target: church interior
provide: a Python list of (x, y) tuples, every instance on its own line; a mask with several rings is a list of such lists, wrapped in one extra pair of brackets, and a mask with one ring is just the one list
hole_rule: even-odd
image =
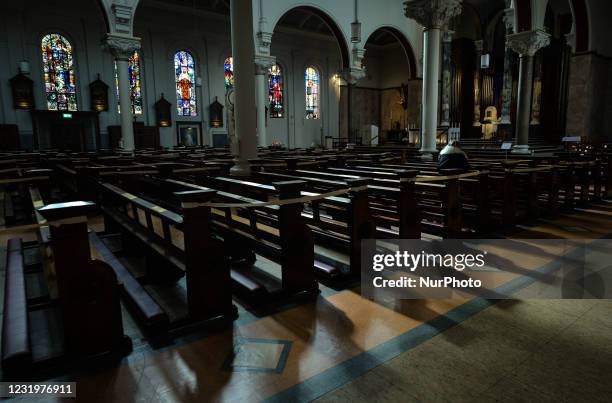
[[(422, 402), (611, 401), (612, 383), (612, 229), (612, 2), (605, 0), (30, 0), (0, 3), (0, 397), (26, 401), (147, 402)], [(430, 285), (424, 263), (400, 272), (375, 267), (377, 256), (427, 255), (422, 246), (452, 256), (448, 289)], [(463, 271), (456, 258), (483, 249), (484, 268)], [(409, 278), (420, 280), (421, 289), (408, 291)]]

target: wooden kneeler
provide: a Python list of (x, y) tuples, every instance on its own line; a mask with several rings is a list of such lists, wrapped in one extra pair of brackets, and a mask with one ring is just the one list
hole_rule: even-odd
[(128, 354), (131, 350), (131, 341), (123, 332), (119, 290), (115, 273), (109, 265), (101, 261), (91, 259), (86, 215), (95, 210), (95, 203), (78, 201), (75, 202), (52, 204), (36, 209), (47, 221), (49, 226), (58, 294), (58, 303), (64, 331), (64, 350), (67, 356), (72, 358), (110, 353)]

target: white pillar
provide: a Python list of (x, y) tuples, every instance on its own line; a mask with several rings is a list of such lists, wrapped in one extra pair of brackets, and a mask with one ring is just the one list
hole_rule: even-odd
[(533, 58), (536, 52), (550, 43), (550, 35), (544, 31), (540, 30), (527, 31), (507, 36), (508, 42), (508, 46), (520, 55), (520, 70), (519, 75), (517, 109), (516, 136), (516, 142), (513, 153), (529, 153), (529, 132), (531, 116), (533, 73)]
[(422, 103), (422, 127), (421, 152), (426, 155), (436, 151), (436, 144), (438, 121), (438, 81), (440, 77), (440, 42), (441, 28), (447, 25), (448, 21), (461, 12), (461, 0), (408, 0), (404, 2), (405, 8), (405, 15), (425, 27), (423, 45), (423, 80)]
[(269, 103), (268, 96), (268, 73), (270, 68), (276, 61), (275, 57), (267, 55), (255, 55), (255, 71), (256, 97), (257, 119), (257, 125), (258, 145), (261, 147), (268, 147), (270, 144), (267, 134), (266, 115), (266, 109)]
[(437, 130), (438, 118), (438, 82), (440, 67), (440, 36), (441, 30), (438, 28), (429, 28), (424, 33), (423, 81), (422, 102), (424, 106), (424, 119), (422, 131), (421, 148), (421, 152), (428, 153), (436, 151)]
[(103, 45), (112, 53), (117, 64), (118, 86), (119, 97), (121, 129), (122, 137), (122, 148), (127, 151), (132, 151), (135, 149), (133, 125), (133, 113), (131, 103), (131, 96), (130, 81), (128, 73), (128, 59), (132, 56), (134, 52), (140, 49), (140, 38), (115, 34), (107, 34)]
[(119, 101), (122, 138), (122, 148), (127, 151), (133, 151), (135, 147), (133, 125), (133, 113), (131, 104), (130, 83), (128, 72), (128, 60), (122, 58), (120, 59), (116, 59), (117, 66)]
[(253, 22), (252, 4), (251, 0), (230, 0), (232, 54), (234, 65), (234, 107), (236, 138), (237, 144), (235, 148), (234, 165), (229, 172), (235, 176), (247, 176), (251, 174), (249, 160), (257, 157), (256, 119), (255, 92)]
[(266, 100), (267, 96), (266, 85), (267, 74), (261, 74), (258, 70), (258, 74), (256, 74), (256, 95), (257, 117), (257, 129), (258, 143), (260, 147), (264, 147), (268, 146), (267, 132), (266, 121)]

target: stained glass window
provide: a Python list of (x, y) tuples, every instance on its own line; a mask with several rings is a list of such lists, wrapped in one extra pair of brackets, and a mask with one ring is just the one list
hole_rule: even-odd
[[(130, 82), (130, 96), (133, 115), (141, 115), (143, 112), (143, 102), (140, 71), (140, 55), (136, 50), (133, 55), (128, 60), (128, 75)], [(119, 88), (117, 64), (115, 61), (115, 74), (116, 94), (118, 100), (119, 98)], [(118, 111), (120, 114), (120, 106), (118, 103)]]
[(280, 65), (276, 64), (271, 66), (269, 72), (269, 101), (270, 105), (269, 109), (271, 118), (282, 118), (284, 115), (284, 90), (282, 70)]
[(49, 34), (42, 37), (41, 46), (45, 87), (48, 109), (54, 111), (77, 111), (76, 85), (73, 49), (70, 43), (66, 38), (59, 34)]
[(234, 84), (233, 60), (233, 57), (229, 56), (231, 57), (226, 58), (224, 64), (224, 69), (225, 85), (226, 93), (231, 89), (233, 88)]
[(176, 53), (174, 57), (175, 78), (177, 102), (177, 112), (178, 116), (197, 116), (196, 96), (195, 77), (195, 65), (193, 57), (189, 52), (183, 50)]
[(306, 119), (319, 119), (319, 73), (315, 66), (310, 66), (306, 69), (305, 76), (305, 91)]

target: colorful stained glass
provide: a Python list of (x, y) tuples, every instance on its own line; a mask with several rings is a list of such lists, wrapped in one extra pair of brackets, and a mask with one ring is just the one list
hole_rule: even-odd
[(192, 55), (188, 52), (183, 50), (176, 53), (174, 57), (175, 78), (177, 102), (177, 112), (178, 116), (197, 116), (196, 90), (195, 83), (195, 64)]
[[(133, 115), (141, 115), (143, 112), (143, 102), (140, 71), (140, 55), (136, 50), (133, 55), (128, 60), (128, 75), (130, 82), (130, 96)], [(114, 67), (115, 74), (116, 94), (118, 100), (119, 98), (119, 88), (117, 62), (116, 61)], [(118, 104), (118, 112), (121, 114), (119, 102)]]
[(306, 119), (319, 119), (319, 73), (315, 66), (310, 66), (306, 69), (305, 76), (305, 97), (306, 113), (305, 115)]
[(270, 105), (269, 110), (271, 118), (282, 118), (284, 115), (284, 91), (282, 70), (279, 64), (272, 65), (269, 70), (269, 103)]
[(224, 69), (225, 85), (226, 93), (231, 89), (233, 88), (234, 84), (233, 60), (233, 57), (229, 56), (231, 57), (226, 58), (224, 64)]
[(77, 111), (76, 81), (75, 77), (73, 48), (68, 40), (60, 34), (48, 34), (43, 37), (41, 41), (41, 47), (45, 87), (48, 109), (54, 111)]

